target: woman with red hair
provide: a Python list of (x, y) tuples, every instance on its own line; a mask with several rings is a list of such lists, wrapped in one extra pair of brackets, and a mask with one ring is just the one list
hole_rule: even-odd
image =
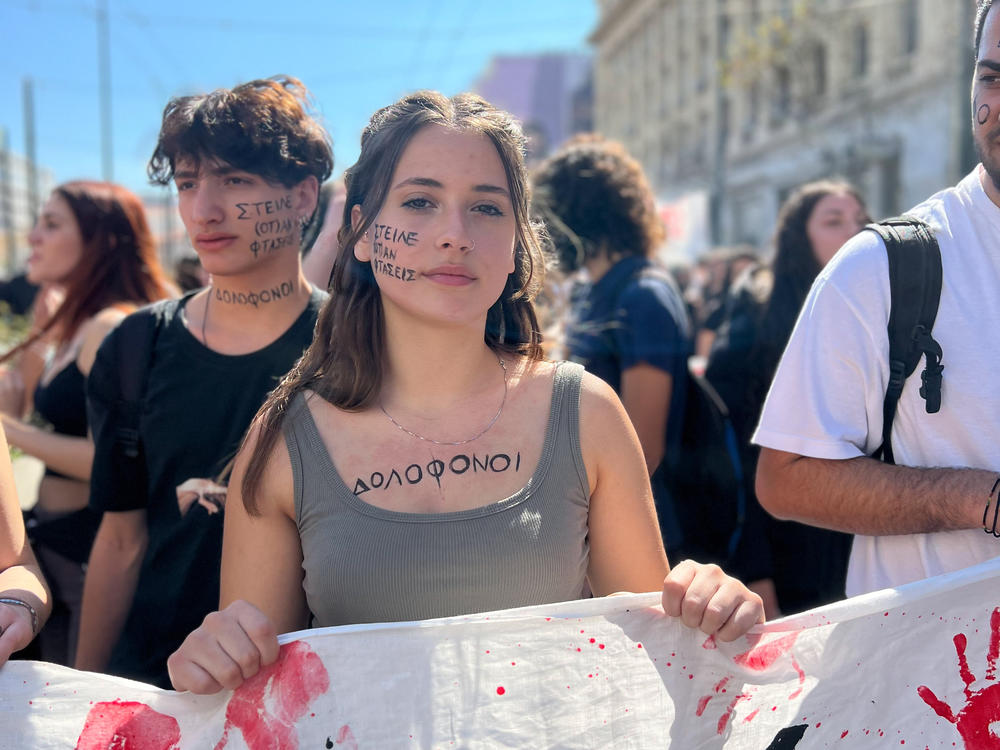
[(18, 369), (6, 369), (0, 381), (0, 405), (3, 426), (10, 444), (45, 463), (45, 474), (39, 486), (37, 502), (28, 519), (28, 531), (53, 590), (55, 612), (40, 640), (42, 659), (72, 665), (83, 583), (83, 568), (99, 519), (87, 509), (93, 445), (88, 435), (85, 393), (85, 381), (103, 336), (135, 307), (169, 296), (173, 288), (161, 268), (142, 204), (132, 192), (116, 184), (77, 180), (54, 189), (28, 239), (32, 250), (28, 260), (28, 280), (62, 293), (62, 302), (28, 338), (0, 359), (0, 364), (18, 357), (43, 357), (45, 364), (35, 388), (24, 382)]

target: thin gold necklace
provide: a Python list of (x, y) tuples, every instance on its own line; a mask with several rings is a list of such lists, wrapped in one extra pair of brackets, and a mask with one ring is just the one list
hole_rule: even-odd
[(496, 413), (483, 429), (472, 437), (457, 441), (444, 441), (432, 439), (419, 434), (403, 426), (387, 412), (380, 399), (378, 404), (380, 409), (390, 422), (403, 432), (419, 440), (442, 446), (456, 446), (468, 444), (478, 439), (491, 429), (499, 419), (502, 413), (508, 393), (508, 372), (503, 358), (498, 358), (498, 362), (503, 371), (504, 391), (501, 403)]

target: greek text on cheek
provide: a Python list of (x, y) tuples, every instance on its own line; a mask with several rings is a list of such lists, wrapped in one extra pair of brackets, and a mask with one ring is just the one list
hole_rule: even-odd
[(254, 292), (234, 292), (216, 287), (214, 291), (214, 297), (219, 301), (226, 304), (252, 306), (256, 308), (292, 295), (295, 287), (292, 281), (284, 281), (277, 285)]
[(425, 463), (412, 463), (402, 469), (395, 467), (386, 472), (378, 471), (371, 472), (367, 477), (357, 477), (353, 493), (358, 496), (373, 490), (386, 490), (394, 486), (410, 486), (433, 480), (440, 489), (442, 478), (449, 476), (459, 476), (470, 472), (474, 474), (498, 474), (510, 471), (519, 472), (521, 460), (520, 451), (510, 454), (504, 453), (482, 454), (457, 454), (446, 461), (435, 459)]
[(291, 216), (281, 216), (281, 214), (292, 210), (292, 196), (288, 194), (274, 200), (237, 203), (236, 207), (239, 212), (237, 219), (254, 222), (256, 239), (251, 243), (250, 249), (256, 259), (260, 253), (269, 253), (288, 247), (297, 247), (298, 243), (296, 235), (297, 224)]
[(375, 272), (407, 282), (415, 281), (415, 269), (399, 265), (396, 261), (396, 255), (401, 244), (410, 247), (415, 245), (419, 237), (418, 232), (401, 229), (384, 224), (373, 224), (372, 265)]

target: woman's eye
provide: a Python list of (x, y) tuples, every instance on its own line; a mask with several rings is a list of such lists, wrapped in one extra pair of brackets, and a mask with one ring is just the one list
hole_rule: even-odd
[(431, 205), (430, 201), (425, 198), (412, 198), (404, 202), (403, 206), (414, 209), (424, 209), (430, 207)]
[(493, 204), (480, 204), (475, 207), (474, 210), (489, 216), (503, 216), (504, 214), (502, 210)]

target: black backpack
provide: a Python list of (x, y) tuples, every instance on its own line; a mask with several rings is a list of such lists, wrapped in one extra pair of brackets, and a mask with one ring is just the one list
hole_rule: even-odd
[(725, 566), (734, 555), (745, 523), (747, 502), (743, 465), (736, 432), (725, 402), (705, 377), (688, 371), (685, 388), (685, 401), (679, 443), (669, 450), (657, 472), (669, 492), (674, 517), (680, 536), (679, 546), (669, 550), (672, 559), (692, 558), (702, 562), (714, 562)]
[(876, 232), (884, 241), (888, 258), (891, 306), (887, 330), (890, 347), (890, 377), (883, 404), (882, 444), (871, 456), (891, 464), (895, 464), (891, 441), (891, 431), (898, 403), (906, 380), (914, 371), (923, 355), (925, 361), (919, 393), (924, 400), (926, 412), (932, 414), (940, 410), (943, 366), (941, 345), (931, 336), (938, 308), (942, 282), (942, 264), (939, 246), (929, 226), (921, 220), (906, 215), (868, 225), (866, 229)]

